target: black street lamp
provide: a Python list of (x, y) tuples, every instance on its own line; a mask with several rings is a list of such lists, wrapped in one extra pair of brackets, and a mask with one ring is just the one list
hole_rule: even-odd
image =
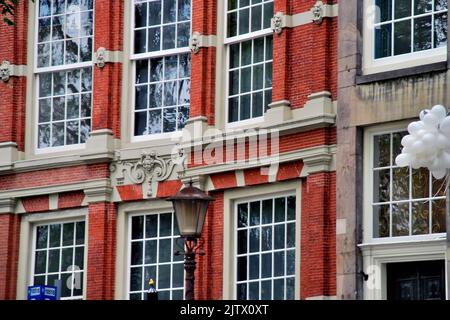
[(195, 253), (198, 238), (200, 238), (209, 203), (214, 200), (212, 197), (206, 194), (198, 188), (194, 187), (191, 180), (188, 187), (187, 185), (174, 196), (167, 199), (167, 200), (172, 202), (174, 209), (177, 222), (181, 237), (184, 239), (184, 267), (186, 272), (185, 279), (185, 300), (194, 300), (194, 283), (195, 279), (194, 274), (196, 268)]

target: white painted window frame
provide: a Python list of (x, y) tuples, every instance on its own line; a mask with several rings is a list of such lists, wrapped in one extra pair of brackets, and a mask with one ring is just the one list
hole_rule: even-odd
[[(35, 154), (45, 154), (78, 150), (84, 149), (87, 143), (81, 143), (77, 144), (43, 148), (39, 148), (38, 143), (39, 95), (39, 74), (48, 73), (59, 71), (68, 71), (76, 69), (80, 69), (88, 67), (92, 67), (91, 108), (91, 132), (92, 130), (92, 112), (94, 88), (94, 52), (95, 48), (94, 44), (95, 36), (95, 0), (93, 2), (93, 7), (92, 11), (93, 15), (92, 46), (92, 56), (91, 61), (57, 66), (44, 67), (38, 68), (37, 59), (38, 61), (38, 39), (39, 7), (39, 0), (36, 0), (35, 6), (34, 32), (33, 62), (34, 66), (33, 70), (34, 76), (34, 107), (33, 136), (33, 141), (32, 143)], [(63, 137), (66, 138), (66, 132)]]
[[(256, 254), (260, 257), (263, 254), (272, 253), (271, 269), (273, 274), (274, 266), (274, 258), (273, 254), (276, 252), (286, 252), (289, 248), (286, 247), (287, 238), (287, 234), (285, 231), (285, 247), (282, 249), (274, 249), (275, 239), (274, 230), (276, 225), (282, 225), (287, 226), (288, 223), (295, 222), (295, 235), (297, 239), (298, 226), (297, 217), (297, 212), (294, 220), (287, 220), (280, 222), (275, 222), (275, 205), (272, 206), (272, 215), (273, 221), (269, 224), (259, 224), (259, 227), (266, 227), (270, 226), (272, 229), (272, 250), (261, 251), (261, 238), (262, 234), (260, 232), (260, 249), (256, 252), (250, 253), (250, 229), (252, 229), (249, 223), (247, 227), (239, 229), (240, 230), (247, 230), (247, 253), (243, 254), (238, 254), (237, 249), (237, 245), (234, 254), (235, 266), (237, 266), (239, 256), (240, 257), (247, 257), (247, 276), (249, 275), (250, 269), (249, 257)], [(260, 197), (253, 197), (239, 200), (234, 203), (234, 221), (235, 223), (234, 242), (238, 244), (238, 208), (239, 204), (247, 203), (249, 204), (253, 201), (258, 201), (261, 203), (260, 210), (262, 210), (262, 201), (267, 200), (274, 200), (277, 198), (294, 196), (297, 204), (298, 199), (296, 196), (295, 192), (286, 192), (276, 195), (268, 195)], [(270, 281), (283, 279), (285, 282), (287, 278), (294, 278), (294, 282), (297, 280), (295, 275), (286, 276), (287, 265), (284, 262), (284, 276), (266, 278), (248, 279), (244, 281), (237, 281), (237, 272), (235, 272), (234, 291), (235, 298), (237, 298), (236, 288), (238, 284), (243, 283), (247, 284), (247, 295), (249, 292), (249, 284), (252, 282), (258, 282), (259, 285), (263, 281), (272, 280)], [(262, 274), (262, 264), (260, 259), (259, 268), (259, 273)], [(248, 223), (250, 220), (250, 206), (248, 206)], [(286, 287), (284, 287), (284, 295), (283, 300), (286, 300)], [(261, 300), (261, 287), (259, 287), (259, 300)], [(287, 214), (287, 200), (285, 206), (285, 214)], [(294, 261), (297, 261), (299, 257), (296, 255)], [(271, 295), (273, 299), (273, 284)], [(293, 251), (296, 251), (295, 246)]]
[(373, 170), (372, 170), (374, 146), (373, 141), (374, 136), (387, 133), (402, 131), (406, 130), (408, 123), (407, 121), (397, 122), (398, 123), (380, 125), (372, 127), (366, 129), (364, 133), (364, 181), (363, 202), (364, 206), (363, 215), (363, 241), (365, 244), (370, 243), (392, 243), (410, 241), (433, 240), (446, 238), (446, 233), (440, 233), (420, 235), (402, 236), (395, 237), (375, 238), (373, 236), (373, 209), (372, 205), (373, 201)]
[[(138, 142), (142, 142), (169, 139), (177, 141), (182, 137), (182, 130), (171, 132), (154, 134), (150, 134), (139, 136), (135, 136), (135, 108), (134, 110), (136, 94), (135, 96), (136, 78), (136, 60), (144, 60), (159, 57), (164, 57), (182, 54), (191, 52), (189, 46), (181, 48), (176, 48), (136, 54), (134, 52), (135, 10), (134, 10), (137, 0), (131, 0), (129, 4), (130, 6), (130, 17), (131, 25), (129, 26), (130, 38), (130, 59), (132, 63), (131, 66), (131, 97), (130, 102), (132, 106), (128, 109), (131, 111), (130, 141), (131, 143)], [(191, 17), (190, 21), (191, 35), (192, 33), (192, 13), (193, 15), (192, 4), (193, 0), (191, 0)], [(192, 63), (191, 65), (191, 75), (192, 73)], [(178, 8), (177, 10), (177, 17), (178, 15)], [(191, 79), (190, 75), (189, 79)], [(189, 108), (190, 110), (190, 103)]]
[[(224, 17), (224, 34), (223, 42), (225, 46), (225, 57), (226, 61), (225, 80), (225, 128), (231, 130), (251, 127), (259, 125), (264, 122), (264, 110), (262, 116), (229, 123), (229, 75), (230, 67), (229, 63), (230, 55), (230, 46), (234, 44), (272, 35), (273, 33), (272, 29), (268, 28), (245, 34), (232, 37), (227, 37), (228, 29), (228, 8), (228, 0), (224, 0), (225, 4)], [(237, 21), (237, 27), (239, 31), (239, 18)], [(251, 22), (251, 11), (250, 9), (249, 18)], [(252, 90), (247, 93), (252, 95), (253, 91)], [(253, 83), (253, 76), (250, 81)], [(274, 60), (274, 57), (272, 57), (272, 64)], [(250, 2), (250, 7), (253, 6)], [(236, 11), (236, 9), (230, 11)], [(242, 69), (240, 67), (236, 69)]]
[(300, 300), (300, 291), (301, 281), (300, 277), (301, 237), (301, 207), (302, 197), (301, 188), (302, 184), (301, 180), (295, 180), (275, 185), (268, 185), (256, 186), (244, 189), (240, 188), (232, 190), (226, 190), (224, 194), (224, 212), (223, 216), (224, 222), (224, 237), (223, 241), (224, 245), (223, 258), (223, 299), (228, 300), (235, 300), (237, 297), (236, 291), (237, 275), (236, 265), (237, 267), (237, 239), (236, 220), (237, 216), (236, 205), (237, 202), (247, 202), (257, 200), (275, 198), (281, 196), (296, 195), (296, 216), (295, 263), (295, 299)]
[[(375, 52), (375, 34), (374, 30), (375, 24), (374, 20), (376, 15), (375, 0), (364, 0), (363, 17), (363, 74), (371, 74), (407, 68), (430, 64), (445, 61), (447, 60), (447, 46), (436, 48), (394, 56), (377, 59), (374, 58)], [(425, 16), (429, 14), (424, 14)]]
[[(143, 241), (144, 245), (143, 248), (144, 252), (142, 265), (139, 267), (145, 266), (145, 221), (145, 217), (149, 215), (158, 215), (168, 213), (172, 213), (172, 229), (176, 223), (176, 218), (173, 210), (166, 210), (162, 209), (157, 211), (140, 211), (131, 213), (127, 215), (126, 223), (127, 235), (126, 242), (127, 240), (126, 269), (126, 286), (125, 290), (126, 294), (125, 300), (130, 300), (130, 294), (134, 293), (138, 293), (143, 292), (130, 292), (131, 276), (131, 262), (132, 242)], [(143, 228), (144, 238), (132, 240), (132, 218), (138, 216), (144, 216), (144, 226)], [(182, 288), (172, 288), (172, 283), (169, 288), (164, 288), (163, 291), (170, 291), (170, 295), (172, 296), (172, 290), (179, 290)], [(171, 235), (163, 237), (163, 239), (172, 239), (174, 244), (178, 236)], [(164, 265), (174, 265), (173, 261), (169, 262), (164, 262)], [(156, 271), (158, 274), (159, 267), (159, 263), (154, 265), (158, 266), (157, 267)], [(159, 246), (157, 246), (157, 251), (156, 255), (159, 256)], [(171, 272), (170, 276), (171, 282), (172, 282), (173, 278), (173, 274)], [(179, 262), (176, 262), (176, 264), (184, 264), (183, 260)], [(159, 216), (158, 218), (158, 224), (157, 229), (159, 233)], [(145, 288), (145, 279), (142, 279), (143, 283), (142, 284)], [(156, 279), (156, 284), (155, 288), (158, 289), (157, 287), (158, 279)], [(183, 286), (183, 297), (184, 297), (185, 290)], [(154, 239), (161, 239), (159, 236)], [(183, 284), (184, 286), (184, 275), (183, 277)], [(142, 276), (144, 277), (144, 273)]]
[[(60, 224), (83, 221), (85, 222), (84, 256), (83, 277), (83, 296), (79, 296), (61, 299), (64, 300), (71, 300), (86, 299), (87, 273), (88, 241), (88, 226), (87, 209), (70, 209), (56, 212), (46, 213), (34, 213), (22, 219), (20, 231), (21, 237), (19, 261), (18, 294), (18, 299), (26, 299), (26, 286), (32, 285), (34, 281), (34, 271), (36, 244), (37, 227), (43, 225), (56, 224)], [(19, 274), (22, 269), (27, 276), (22, 278)], [(28, 256), (29, 258), (28, 263), (26, 263)], [(26, 233), (26, 237), (22, 236)]]

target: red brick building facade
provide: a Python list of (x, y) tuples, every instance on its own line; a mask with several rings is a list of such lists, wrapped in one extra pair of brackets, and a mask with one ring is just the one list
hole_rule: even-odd
[[(251, 0), (165, 0), (159, 1), (85, 0), (49, 1), (19, 1), (13, 26), (1, 25), (0, 60), (6, 71), (0, 83), (0, 264), (0, 299), (26, 299), (27, 285), (50, 284), (56, 279), (63, 279), (63, 298), (106, 299), (138, 299), (144, 297), (149, 277), (155, 278), (163, 298), (182, 298), (182, 259), (172, 254), (176, 251), (177, 228), (167, 199), (190, 180), (216, 199), (209, 207), (202, 237), (204, 255), (197, 256), (196, 299), (328, 299), (336, 297), (336, 176), (335, 172), (337, 76), (337, 1)], [(186, 162), (177, 164), (170, 156), (182, 153)]]

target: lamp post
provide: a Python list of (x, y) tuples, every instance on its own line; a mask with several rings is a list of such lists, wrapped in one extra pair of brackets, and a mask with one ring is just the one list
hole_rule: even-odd
[(195, 253), (198, 238), (200, 238), (209, 203), (214, 200), (214, 199), (206, 194), (198, 188), (194, 187), (191, 180), (188, 187), (187, 185), (174, 196), (167, 199), (167, 200), (172, 202), (177, 222), (181, 237), (184, 239), (184, 267), (186, 272), (185, 279), (185, 300), (194, 300), (194, 284), (195, 280), (194, 273), (196, 268)]

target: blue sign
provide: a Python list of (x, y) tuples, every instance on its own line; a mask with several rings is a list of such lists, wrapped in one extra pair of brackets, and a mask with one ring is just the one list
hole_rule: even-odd
[(57, 300), (57, 287), (55, 286), (44, 286), (41, 285), (37, 286), (29, 286), (28, 289), (28, 300)]

